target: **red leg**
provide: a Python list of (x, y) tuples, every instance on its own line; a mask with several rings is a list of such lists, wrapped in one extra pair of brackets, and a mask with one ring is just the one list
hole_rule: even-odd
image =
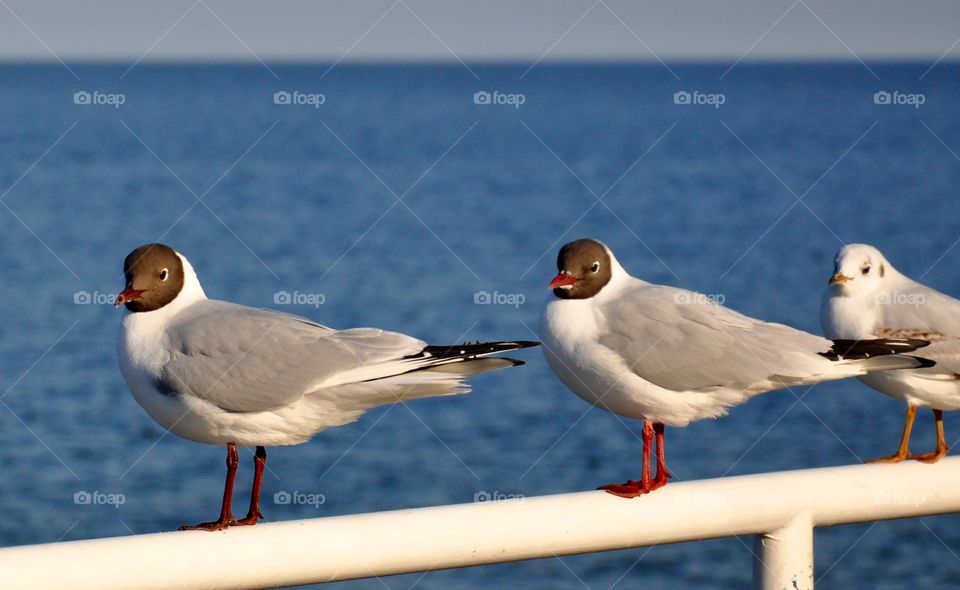
[(217, 521), (205, 522), (194, 525), (181, 525), (178, 530), (205, 530), (209, 531), (222, 530), (235, 523), (231, 510), (233, 492), (235, 477), (239, 461), (239, 458), (235, 443), (230, 442), (227, 446), (227, 473), (220, 516)]
[(653, 486), (649, 491), (662, 487), (668, 483), (668, 480), (671, 476), (666, 466), (665, 455), (665, 429), (664, 424), (655, 422), (654, 427), (656, 438), (657, 454), (656, 452), (657, 466), (657, 472), (655, 480), (653, 482)]
[(246, 517), (233, 523), (236, 525), (255, 525), (259, 518), (264, 518), (259, 508), (259, 502), (266, 459), (266, 449), (262, 446), (257, 446), (254, 459), (255, 469), (249, 509)]
[(642, 489), (648, 489), (651, 484), (651, 473), (652, 451), (654, 435), (654, 430), (653, 423), (648, 420), (644, 420), (642, 432), (643, 446), (642, 468), (640, 485)]
[[(663, 452), (663, 424), (655, 424), (649, 420), (645, 420), (643, 424), (642, 436), (643, 444), (643, 461), (640, 481), (629, 480), (623, 484), (607, 484), (599, 488), (617, 496), (629, 498), (640, 496), (665, 485), (669, 475), (666, 468)], [(657, 476), (655, 481), (651, 477), (652, 449), (655, 435), (658, 447), (657, 456)]]

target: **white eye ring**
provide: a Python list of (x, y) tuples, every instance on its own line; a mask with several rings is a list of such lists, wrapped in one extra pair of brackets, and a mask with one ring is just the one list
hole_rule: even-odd
[(164, 268), (159, 272), (161, 281), (166, 281), (169, 275), (169, 272), (167, 268)]
[(600, 266), (599, 262), (595, 261), (591, 266), (591, 272), (597, 273), (600, 267)]

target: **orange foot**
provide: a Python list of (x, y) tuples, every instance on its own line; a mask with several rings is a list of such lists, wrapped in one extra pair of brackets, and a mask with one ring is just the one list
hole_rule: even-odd
[(898, 463), (903, 461), (909, 458), (916, 458), (911, 456), (906, 452), (898, 452), (898, 453), (888, 456), (873, 459), (869, 459), (864, 462), (870, 464), (887, 463)]
[(930, 452), (917, 455), (909, 455), (908, 458), (914, 460), (926, 463), (934, 463), (938, 461), (948, 453), (950, 448), (944, 447)]

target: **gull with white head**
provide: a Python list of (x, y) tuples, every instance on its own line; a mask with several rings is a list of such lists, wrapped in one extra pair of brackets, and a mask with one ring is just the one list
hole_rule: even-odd
[[(826, 336), (832, 338), (862, 339), (894, 337), (899, 338), (919, 338), (930, 341), (930, 346), (923, 351), (923, 356), (936, 362), (936, 366), (914, 370), (871, 373), (860, 377), (861, 381), (876, 390), (906, 402), (907, 406), (905, 423), (898, 449), (893, 455), (873, 460), (873, 462), (898, 462), (907, 459), (935, 462), (949, 451), (943, 428), (943, 411), (960, 410), (960, 301), (915, 281), (899, 272), (876, 247), (864, 244), (848, 244), (836, 254), (834, 271), (824, 295), (821, 310), (822, 327)], [(921, 454), (912, 454), (908, 448), (917, 407), (931, 408), (934, 414), (936, 429), (936, 446), (933, 451)]]

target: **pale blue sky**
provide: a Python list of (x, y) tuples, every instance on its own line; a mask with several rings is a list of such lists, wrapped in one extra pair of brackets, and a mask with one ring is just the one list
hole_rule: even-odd
[(0, 0), (0, 60), (110, 60), (232, 60), (251, 61), (312, 60), (333, 61), (345, 55), (346, 60), (591, 60), (711, 60), (731, 62), (745, 55), (747, 59), (907, 59), (930, 60), (960, 58), (960, 2), (955, 0), (908, 2), (896, 0), (865, 2), (818, 0), (744, 0), (729, 2), (690, 0), (639, 3), (630, 0), (522, 1), (363, 0), (352, 2), (285, 1), (261, 2), (223, 0), (115, 0), (61, 1)]

